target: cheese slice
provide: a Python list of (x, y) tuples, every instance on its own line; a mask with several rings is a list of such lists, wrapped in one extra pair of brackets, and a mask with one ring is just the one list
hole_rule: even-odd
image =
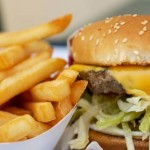
[[(107, 69), (112, 76), (116, 79), (117, 82), (121, 84), (128, 94), (135, 94), (135, 90), (143, 91), (147, 94), (150, 95), (150, 67), (134, 66), (116, 66), (118, 67), (113, 67), (107, 68)], [(88, 71), (92, 70), (97, 71), (105, 70), (106, 69), (105, 67), (101, 67), (86, 65), (75, 64), (71, 66), (70, 65), (70, 69), (72, 69), (80, 72), (83, 71)]]
[(140, 90), (146, 92), (149, 96), (150, 94), (150, 67), (130, 66), (122, 66), (118, 67), (113, 67), (109, 68), (109, 71), (112, 76), (122, 85), (128, 94), (132, 94), (131, 91), (134, 91), (136, 88), (136, 90)]
[(104, 68), (102, 67), (92, 66), (88, 65), (75, 64), (71, 66), (70, 65), (70, 69), (72, 69), (80, 72), (83, 71), (88, 71), (92, 70), (97, 71), (104, 70)]

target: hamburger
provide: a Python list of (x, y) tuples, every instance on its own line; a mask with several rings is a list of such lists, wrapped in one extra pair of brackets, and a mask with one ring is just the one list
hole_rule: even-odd
[(142, 15), (129, 15), (117, 16), (90, 24), (79, 30), (73, 35), (69, 41), (71, 56), (73, 63), (69, 68), (79, 71), (79, 79), (83, 79), (88, 81), (88, 87), (82, 97), (78, 104), (78, 108), (73, 118), (72, 126), (75, 130), (76, 137), (69, 142), (71, 148), (76, 149), (84, 149), (87, 145), (89, 141), (96, 141), (101, 145), (104, 150), (109, 150), (122, 149), (120, 150), (131, 149), (144, 150), (148, 149), (148, 141), (150, 130), (150, 16)]

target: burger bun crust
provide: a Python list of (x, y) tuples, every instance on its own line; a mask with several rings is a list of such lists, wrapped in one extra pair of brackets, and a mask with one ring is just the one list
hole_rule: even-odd
[(93, 65), (102, 66), (106, 66), (129, 65), (139, 65), (141, 66), (150, 65), (150, 16), (142, 15), (125, 15), (123, 16), (118, 16), (111, 18), (106, 18), (105, 20), (94, 23), (83, 28), (78, 31), (72, 39), (71, 42), (71, 52), (75, 63)]

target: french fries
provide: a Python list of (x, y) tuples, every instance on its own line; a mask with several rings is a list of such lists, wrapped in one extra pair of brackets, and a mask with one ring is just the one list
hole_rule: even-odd
[(87, 86), (88, 82), (84, 80), (78, 80), (80, 81), (75, 81), (71, 86), (71, 90), (70, 99), (73, 105), (75, 105), (79, 100)]
[[(24, 140), (30, 138), (32, 138), (44, 132), (50, 128), (51, 127), (47, 124), (44, 124), (36, 121), (34, 120), (35, 125), (36, 123), (36, 128), (35, 128), (29, 133), (27, 137), (23, 137), (22, 139), (19, 140)], [(0, 126), (18, 117), (18, 116), (8, 112), (2, 111), (0, 111)], [(19, 110), (19, 115), (21, 115), (20, 111)], [(18, 112), (18, 107), (17, 109), (17, 114)], [(13, 111), (14, 113), (14, 108)], [(21, 108), (20, 109), (21, 111)], [(25, 116), (25, 113), (24, 114)]]
[(20, 115), (30, 114), (31, 116), (31, 111), (21, 108), (13, 106), (9, 106), (2, 108), (2, 110), (13, 114), (21, 116)]
[(13, 66), (22, 61), (29, 56), (29, 53), (22, 48), (24, 47), (18, 46), (13, 46), (6, 48), (0, 51), (0, 71), (5, 70)]
[(41, 122), (45, 122), (45, 123), (55, 119), (55, 112), (52, 104), (50, 103), (52, 102), (24, 102), (22, 105), (24, 108), (30, 110), (32, 112), (33, 116), (37, 121)]
[(69, 14), (49, 22), (32, 28), (20, 31), (13, 32), (7, 33), (1, 33), (0, 36), (0, 47), (4, 47), (12, 45), (23, 44), (31, 41), (40, 40), (44, 38), (46, 38), (52, 36), (61, 32), (68, 26), (71, 20), (72, 16)]
[(16, 73), (27, 69), (40, 62), (43, 60), (44, 60), (50, 57), (50, 53), (48, 52), (43, 52), (39, 54), (38, 54), (35, 56), (34, 57), (32, 56), (29, 58), (20, 63), (13, 67), (9, 69), (5, 70), (1, 72), (0, 73), (0, 81), (1, 81), (7, 77)]
[(42, 81), (47, 78), (50, 74), (63, 68), (65, 64), (65, 61), (57, 58), (58, 59), (48, 59), (37, 64), (33, 66), (29, 69), (27, 69), (21, 72), (15, 74), (7, 78), (1, 82), (0, 87), (0, 105), (6, 102), (13, 97), (25, 91), (33, 86), (38, 83)]
[(70, 85), (75, 81), (79, 73), (77, 71), (69, 69), (65, 69), (67, 70), (63, 70), (59, 75), (57, 78), (58, 79), (60, 79), (67, 80)]
[(51, 47), (47, 42), (43, 41), (32, 41), (32, 42), (24, 44), (24, 48), (31, 53), (40, 53), (44, 51), (49, 51), (47, 52), (52, 53), (52, 48)]
[(35, 86), (28, 91), (24, 93), (23, 92), (23, 97), (28, 100), (31, 101), (29, 100), (36, 101), (52, 101), (57, 102), (62, 100), (68, 96), (69, 94), (70, 96), (70, 90), (71, 92), (69, 84), (66, 80), (52, 80), (54, 81), (49, 81), (41, 83)]
[(50, 45), (41, 39), (57, 34), (61, 32), (67, 27), (71, 20), (71, 15), (69, 14), (42, 25), (25, 30), (7, 33), (0, 33), (0, 47), (4, 48), (0, 52), (0, 142), (13, 142), (25, 140), (36, 136), (48, 130), (66, 116), (76, 103), (81, 96), (83, 92), (86, 87), (87, 83), (86, 81), (75, 81), (78, 75), (78, 72), (70, 69), (63, 70), (66, 64), (65, 60), (58, 58), (51, 58), (52, 53), (52, 49)]
[(13, 119), (17, 117), (17, 115), (7, 112), (4, 111), (0, 111), (0, 125), (2, 125)]
[(33, 118), (29, 115), (22, 115), (24, 116), (15, 117), (17, 118), (13, 119), (6, 123), (0, 126), (0, 142), (14, 142), (19, 140), (29, 135), (32, 131), (33, 130), (36, 128), (36, 124)]

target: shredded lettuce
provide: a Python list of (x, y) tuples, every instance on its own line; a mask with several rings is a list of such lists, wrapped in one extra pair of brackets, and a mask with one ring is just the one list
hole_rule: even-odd
[[(140, 117), (143, 113), (144, 112), (128, 112), (130, 113), (126, 113), (125, 117), (123, 118), (122, 122), (127, 122), (132, 121), (134, 125), (135, 126), (135, 121), (134, 120)], [(134, 121), (134, 122), (133, 122), (133, 121)]]
[(80, 107), (87, 111), (93, 106), (87, 101), (87, 100), (82, 98), (78, 103), (78, 105), (77, 103), (78, 107)]
[(137, 129), (139, 126), (139, 130), (144, 134), (142, 138), (149, 136), (150, 128), (150, 101), (147, 100), (150, 98), (150, 96), (145, 95), (140, 91), (139, 93), (136, 89), (135, 94), (140, 94), (133, 97), (122, 96), (122, 97), (114, 95), (115, 94), (109, 95), (110, 96), (104, 94), (96, 96), (96, 95), (91, 96), (87, 95), (88, 99), (87, 101), (85, 97), (81, 99), (78, 103), (78, 109), (76, 114), (71, 123), (72, 124), (77, 124), (77, 137), (69, 142), (70, 148), (73, 149), (84, 149), (88, 143), (88, 138), (89, 138), (88, 134), (90, 126), (93, 123), (99, 131), (101, 131), (116, 127), (122, 127), (123, 128), (126, 141), (128, 150), (134, 150), (134, 146), (133, 144), (131, 131), (130, 127)]
[(149, 134), (150, 130), (150, 107), (148, 107), (144, 116), (142, 119), (139, 127), (140, 131), (144, 133), (145, 135), (146, 133)]
[(85, 148), (89, 141), (89, 134), (88, 136), (89, 125), (86, 124), (86, 127), (85, 124), (83, 117), (82, 116), (79, 118), (78, 125), (78, 132), (77, 130), (78, 134), (78, 137), (75, 139), (70, 141), (69, 144), (71, 149), (81, 149)]
[(84, 149), (88, 143), (89, 141), (89, 133), (88, 135), (89, 130), (90, 122), (93, 117), (98, 113), (99, 109), (99, 105), (94, 106), (88, 105), (90, 103), (85, 100), (86, 99), (81, 99), (80, 103), (79, 101), (79, 107), (80, 105), (81, 109), (85, 109), (87, 111), (74, 123), (78, 123), (77, 130), (77, 138), (74, 139), (69, 142), (70, 148), (73, 149)]
[(114, 115), (108, 115), (104, 118), (102, 118), (96, 122), (96, 124), (99, 129), (103, 129), (111, 127), (116, 126), (121, 123), (123, 118), (125, 117), (126, 113), (122, 112), (119, 113)]
[(129, 127), (128, 123), (122, 123), (122, 127), (124, 131), (125, 138), (127, 147), (128, 150), (135, 150), (133, 142), (131, 129)]
[(124, 112), (130, 112), (134, 111), (135, 112), (139, 112), (143, 111), (150, 105), (150, 101), (145, 101), (147, 100), (140, 99), (140, 97), (131, 97), (133, 98), (128, 98), (126, 101), (128, 102), (121, 101), (123, 100), (118, 100), (118, 105), (120, 110)]

